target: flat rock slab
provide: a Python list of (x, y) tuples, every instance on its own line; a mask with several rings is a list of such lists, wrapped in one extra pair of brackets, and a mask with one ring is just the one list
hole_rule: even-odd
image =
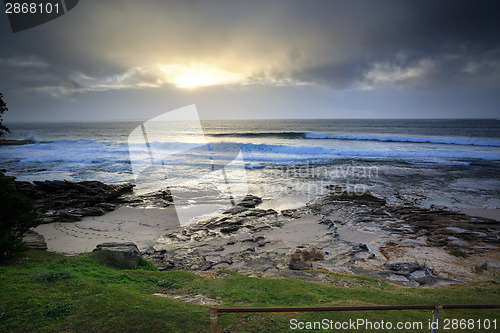
[(43, 236), (36, 232), (32, 230), (29, 230), (24, 234), (23, 241), (28, 247), (32, 249), (43, 250), (47, 250), (47, 245)]

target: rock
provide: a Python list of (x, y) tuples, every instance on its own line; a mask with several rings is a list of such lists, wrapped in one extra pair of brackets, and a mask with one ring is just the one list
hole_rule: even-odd
[(293, 254), (292, 253), (291, 259), (289, 264), (289, 268), (293, 270), (303, 270), (312, 269), (312, 261), (323, 260), (325, 255), (324, 252), (313, 246), (309, 246), (309, 247), (305, 249), (297, 248)]
[(111, 242), (109, 243), (103, 243), (97, 245), (93, 252), (98, 258), (102, 258), (108, 265), (119, 268), (133, 268), (139, 265), (141, 257), (139, 250), (135, 244), (131, 242), (121, 243)]
[(204, 226), (204, 228), (211, 229), (218, 229), (224, 233), (231, 233), (236, 231), (241, 228), (244, 222), (243, 218), (235, 217), (230, 217), (226, 215), (221, 218), (217, 218), (209, 220)]
[(346, 190), (344, 186), (334, 184), (330, 184), (332, 185), (328, 185), (324, 187), (334, 193), (341, 193), (345, 191)]
[(241, 226), (236, 224), (235, 225), (231, 225), (220, 229), (220, 232), (226, 234), (232, 233), (235, 232), (239, 230)]
[(210, 255), (205, 257), (205, 261), (206, 261), (211, 264), (217, 264), (223, 262), (223, 258), (220, 256), (219, 256)]
[(392, 274), (387, 277), (387, 278), (389, 281), (398, 282), (409, 282), (409, 279), (404, 276), (405, 275)]
[(410, 279), (411, 279), (417, 282), (421, 285), (431, 284), (437, 282), (439, 278), (438, 277), (431, 269), (427, 268), (423, 268), (423, 269), (418, 270), (410, 274)]
[(295, 261), (292, 260), (289, 264), (289, 268), (292, 270), (309, 270), (313, 268), (311, 262)]
[(327, 255), (330, 255), (334, 253), (335, 251), (335, 249), (331, 247), (325, 247), (321, 250)]
[[(420, 285), (432, 284), (435, 283), (439, 280), (443, 280), (436, 275), (430, 268), (421, 267), (417, 264), (405, 263), (397, 263), (387, 264), (387, 263), (383, 265), (390, 271), (391, 271), (389, 277), (394, 277), (389, 280), (400, 282), (404, 282), (403, 276), (407, 280), (416, 282)], [(402, 277), (400, 280), (393, 279), (396, 274)]]
[(47, 250), (47, 245), (43, 236), (33, 230), (29, 230), (24, 234), (23, 241), (28, 247), (32, 249), (43, 250)]
[(419, 245), (425, 245), (427, 244), (424, 238), (422, 237), (420, 237), (416, 239), (408, 238), (401, 241), (400, 244), (404, 246)]
[(432, 235), (427, 237), (427, 239), (433, 247), (434, 246), (443, 246), (447, 245), (448, 241), (447, 237), (444, 235), (438, 234), (436, 235)]
[(382, 205), (386, 203), (385, 199), (377, 197), (369, 193), (354, 193), (350, 191), (346, 190), (340, 191), (336, 190), (326, 195), (329, 200), (350, 201), (354, 201), (361, 202), (365, 203), (378, 204)]
[(265, 240), (265, 237), (261, 236), (255, 236), (257, 237), (253, 237), (244, 239), (241, 240), (242, 244), (244, 242), (250, 242), (257, 243), (261, 242)]
[(271, 209), (266, 210), (260, 209), (248, 209), (246, 212), (241, 215), (241, 216), (250, 217), (260, 217), (268, 215), (274, 215), (278, 214), (275, 210)]
[(355, 254), (354, 257), (355, 258), (359, 260), (364, 260), (371, 259), (373, 254), (368, 252), (359, 252)]
[(295, 209), (287, 209), (285, 210), (281, 210), (281, 214), (286, 217), (291, 217), (289, 218), (297, 219), (303, 216), (303, 214), (302, 212)]
[(253, 208), (257, 206), (258, 204), (262, 203), (262, 199), (261, 198), (254, 195), (247, 195), (237, 206), (248, 208)]
[(410, 277), (413, 279), (421, 279), (427, 276), (426, 271), (422, 270), (417, 270), (410, 274)]
[(306, 206), (314, 211), (322, 211), (324, 206), (337, 203), (340, 201), (354, 203), (368, 206), (372, 209), (378, 209), (386, 204), (385, 199), (379, 198), (371, 194), (367, 193), (357, 193), (344, 189), (345, 190), (331, 192), (325, 195), (320, 198), (313, 200), (307, 203)]
[(106, 210), (100, 207), (96, 206), (97, 207), (89, 207), (78, 210), (79, 213), (83, 216), (101, 216), (105, 214), (106, 212)]
[(0, 140), (0, 146), (17, 145), (35, 144), (36, 142), (32, 140)]
[(80, 221), (83, 216), (97, 216), (102, 215), (108, 211), (114, 210), (116, 204), (124, 202), (123, 195), (132, 191), (134, 185), (128, 184), (109, 185), (96, 181), (91, 181), (73, 182), (57, 180), (49, 181), (34, 181), (33, 183), (21, 181), (16, 181), (14, 177), (8, 177), (0, 172), (0, 178), (8, 181), (19, 191), (29, 198), (37, 208), (42, 208), (48, 211), (42, 219), (46, 222), (71, 222)]
[(367, 245), (362, 243), (359, 243), (353, 247), (352, 252), (356, 253), (359, 252), (368, 252), (369, 250), (368, 246)]
[(452, 246), (462, 248), (470, 248), (471, 246), (470, 244), (462, 240), (458, 239), (457, 240), (453, 240), (447, 244), (450, 246)]
[(385, 269), (395, 272), (399, 273), (398, 274), (407, 276), (414, 272), (415, 271), (421, 268), (420, 266), (416, 264), (406, 263), (388, 263), (384, 264)]
[(58, 216), (53, 219), (54, 222), (76, 222), (81, 221), (83, 215), (75, 213), (69, 212), (61, 212)]
[(330, 229), (335, 229), (335, 222), (328, 219), (324, 219), (320, 221), (319, 224), (325, 225)]
[(222, 213), (225, 214), (229, 214), (233, 215), (246, 211), (247, 209), (246, 207), (240, 206), (237, 205), (232, 208), (231, 208), (226, 211)]
[(117, 207), (115, 206), (117, 205), (106, 202), (101, 202), (103, 203), (100, 203), (96, 206), (106, 211), (112, 211)]

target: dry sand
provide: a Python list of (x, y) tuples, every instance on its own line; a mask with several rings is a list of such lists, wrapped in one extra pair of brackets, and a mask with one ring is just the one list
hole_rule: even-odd
[(174, 207), (160, 208), (145, 208), (119, 207), (118, 209), (102, 216), (92, 217), (86, 217), (78, 222), (65, 223), (61, 222), (40, 225), (34, 230), (44, 236), (49, 250), (69, 255), (79, 254), (85, 252), (91, 252), (98, 244), (106, 242), (133, 242), (138, 246), (139, 250), (143, 251), (150, 247), (156, 239), (165, 234), (168, 229), (178, 226), (177, 216)]

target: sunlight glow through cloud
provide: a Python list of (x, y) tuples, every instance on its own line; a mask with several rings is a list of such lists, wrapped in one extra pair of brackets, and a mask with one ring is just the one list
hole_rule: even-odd
[(246, 79), (246, 76), (242, 74), (229, 72), (210, 65), (196, 63), (189, 65), (180, 65), (176, 64), (172, 65), (158, 65), (159, 69), (165, 74), (166, 81), (172, 83), (181, 88), (193, 88), (202, 86), (206, 86), (230, 84), (241, 83)]

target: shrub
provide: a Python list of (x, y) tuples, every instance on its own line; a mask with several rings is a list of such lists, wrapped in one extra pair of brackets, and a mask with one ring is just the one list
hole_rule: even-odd
[(45, 316), (53, 318), (63, 317), (69, 314), (75, 307), (70, 303), (58, 303), (53, 305), (49, 306), (45, 309)]
[(181, 287), (181, 281), (178, 280), (173, 278), (166, 278), (168, 279), (159, 280), (157, 283), (158, 286), (169, 289), (177, 289)]
[(52, 272), (43, 271), (38, 271), (30, 275), (30, 279), (33, 281), (40, 282), (54, 282), (59, 280), (66, 279), (71, 277), (71, 272), (68, 271)]
[(10, 131), (3, 123), (3, 113), (6, 111), (8, 111), (7, 105), (3, 99), (3, 95), (4, 94), (0, 93), (0, 138), (4, 136), (6, 132), (7, 133), (10, 133)]
[(153, 275), (149, 275), (145, 277), (144, 276), (144, 280), (148, 282), (152, 282), (152, 283), (156, 284), (158, 283), (160, 279), (157, 277)]
[(148, 260), (141, 257), (139, 265), (135, 268), (138, 269), (149, 271), (157, 271), (158, 269), (156, 265), (152, 262)]

